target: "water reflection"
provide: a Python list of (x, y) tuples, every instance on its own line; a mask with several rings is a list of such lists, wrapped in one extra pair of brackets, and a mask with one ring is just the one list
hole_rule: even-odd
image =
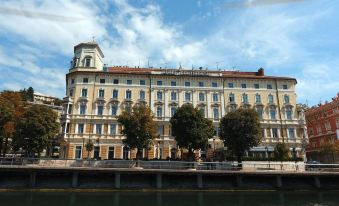
[(339, 199), (339, 192), (252, 192), (166, 192), (145, 192), (135, 191), (133, 192), (0, 192), (0, 198), (1, 206), (38, 206), (42, 205), (53, 206), (90, 206), (94, 205), (117, 206), (128, 206), (132, 205), (143, 206), (216, 206), (222, 205), (243, 206), (313, 206), (338, 205)]

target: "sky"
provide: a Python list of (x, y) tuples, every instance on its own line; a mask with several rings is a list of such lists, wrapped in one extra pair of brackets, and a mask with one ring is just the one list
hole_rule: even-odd
[(105, 54), (104, 62), (108, 65), (147, 66), (148, 62), (154, 67), (178, 68), (180, 64), (187, 69), (202, 67), (212, 70), (220, 69), (225, 70), (255, 71), (263, 66), (266, 75), (295, 77), (298, 81), (297, 94), (299, 103), (306, 103), (310, 106), (329, 100), (339, 92), (339, 5), (339, 1), (327, 0), (185, 0), (85, 0), (78, 1), (66, 0), (0, 0), (0, 90), (17, 90), (31, 86), (38, 92), (61, 98), (65, 96), (65, 75), (68, 71), (73, 54), (73, 46), (79, 43), (96, 40)]

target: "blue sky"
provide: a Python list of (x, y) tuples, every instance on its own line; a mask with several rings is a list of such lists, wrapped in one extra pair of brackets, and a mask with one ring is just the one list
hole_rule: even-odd
[(255, 71), (262, 66), (267, 75), (290, 76), (297, 78), (298, 82), (297, 88), (298, 102), (312, 105), (329, 100), (339, 92), (339, 12), (339, 1), (327, 0), (203, 0), (152, 0), (109, 0), (85, 0), (81, 1), (61, 0), (50, 1), (34, 0), (1, 0), (0, 11), (0, 90), (7, 89), (15, 90), (32, 86), (35, 90), (45, 94), (63, 97), (65, 92), (65, 75), (68, 70), (74, 45), (84, 41), (91, 41), (93, 35), (105, 54), (105, 62), (109, 65), (124, 65), (135, 66), (139, 64), (145, 66), (149, 58), (151, 66), (177, 68), (180, 64), (187, 68), (203, 66), (215, 70), (218, 62), (219, 68), (228, 70)]

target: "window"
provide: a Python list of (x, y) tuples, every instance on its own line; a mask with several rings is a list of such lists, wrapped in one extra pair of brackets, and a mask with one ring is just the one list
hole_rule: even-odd
[(110, 133), (111, 135), (115, 135), (116, 133), (116, 126), (118, 125), (114, 124), (110, 124)]
[(290, 102), (289, 96), (288, 95), (284, 95), (284, 103), (286, 104)]
[(331, 126), (329, 122), (327, 122), (329, 121), (325, 122), (325, 127), (327, 131), (331, 131)]
[(261, 98), (260, 94), (256, 94), (255, 97), (255, 102), (257, 103), (261, 103)]
[(175, 107), (171, 107), (171, 116), (172, 118), (175, 114), (177, 110), (177, 108)]
[(218, 108), (214, 108), (213, 111), (213, 118), (214, 120), (218, 120), (219, 118), (219, 109)]
[(286, 118), (287, 120), (291, 120), (292, 118), (292, 111), (291, 110), (287, 110), (286, 113)]
[(71, 80), (71, 84), (74, 84), (75, 83), (75, 79), (72, 78)]
[(78, 132), (79, 134), (83, 134), (84, 132), (84, 124), (78, 124)]
[(257, 112), (259, 117), (259, 119), (263, 119), (263, 109), (261, 108), (257, 108)]
[(119, 79), (114, 79), (113, 82), (113, 84), (119, 84)]
[(234, 84), (232, 83), (228, 83), (228, 87), (230, 88), (234, 88)]
[(176, 86), (176, 81), (171, 81), (171, 86)]
[(164, 133), (164, 129), (163, 125), (158, 125), (157, 128), (157, 135), (163, 135)]
[(132, 108), (131, 105), (125, 105), (125, 108), (124, 108), (126, 112), (131, 112)]
[(82, 146), (76, 146), (75, 149), (75, 159), (81, 159), (82, 150)]
[(103, 115), (103, 106), (102, 105), (98, 105), (97, 108), (97, 115)]
[(217, 102), (218, 100), (218, 93), (213, 93), (213, 97), (212, 97), (214, 102)]
[(185, 94), (185, 101), (191, 101), (191, 93), (187, 92)]
[(216, 127), (214, 128), (214, 132), (215, 134), (213, 135), (218, 137), (220, 132), (220, 128)]
[(339, 127), (339, 119), (336, 119), (336, 125), (338, 129)]
[(259, 89), (259, 84), (257, 82), (255, 85), (254, 83), (254, 88), (257, 89)]
[(115, 155), (114, 154), (114, 147), (109, 147), (108, 155), (108, 159), (110, 160), (114, 159)]
[(247, 88), (247, 86), (244, 82), (242, 85), (241, 83), (241, 88)]
[(177, 93), (173, 91), (171, 93), (171, 99), (172, 101), (176, 101), (177, 99)]
[(132, 80), (127, 80), (127, 84), (130, 85), (132, 85)]
[(289, 139), (290, 138), (295, 138), (294, 129), (295, 128), (288, 128)]
[(83, 78), (83, 83), (88, 83), (88, 78)]
[(105, 84), (105, 79), (100, 79), (100, 84)]
[(127, 99), (131, 99), (131, 94), (132, 96), (131, 90), (127, 90), (126, 93), (125, 99), (126, 98)]
[(313, 128), (310, 128), (309, 130), (309, 134), (312, 136), (314, 133)]
[(319, 125), (317, 125), (317, 133), (318, 135), (321, 134), (321, 126)]
[(272, 137), (274, 138), (278, 138), (278, 129), (276, 128), (272, 128)]
[(244, 103), (248, 103), (248, 95), (247, 94), (243, 94), (242, 97), (242, 102)]
[(114, 99), (118, 99), (118, 90), (114, 89), (112, 95), (113, 100)]
[(230, 93), (229, 96), (229, 102), (235, 102), (235, 95), (232, 93)]
[(111, 106), (111, 115), (116, 116), (117, 114), (117, 109), (118, 109), (116, 105), (112, 105), (114, 106)]
[(276, 110), (272, 108), (270, 110), (270, 116), (272, 120), (276, 120)]
[(85, 115), (86, 113), (86, 105), (80, 105), (80, 115)]
[(199, 87), (204, 87), (204, 82), (200, 82), (198, 83)]
[(282, 88), (285, 90), (289, 89), (288, 88), (287, 84), (283, 84), (285, 85), (282, 85)]
[(200, 92), (199, 95), (199, 101), (205, 101), (205, 94), (202, 92)]
[(199, 110), (204, 117), (205, 117), (205, 108), (204, 107), (200, 107)]
[(87, 97), (87, 89), (82, 89), (82, 97)]
[(140, 90), (139, 95), (140, 100), (144, 100), (145, 98), (145, 91), (141, 91)]
[(156, 111), (157, 117), (162, 117), (162, 107), (160, 106), (157, 107), (157, 113)]
[(162, 81), (160, 80), (158, 80), (157, 83), (158, 86), (162, 86)]
[(104, 98), (104, 91), (105, 90), (101, 89), (99, 91), (99, 98)]
[(190, 82), (185, 82), (185, 87), (190, 87)]
[(218, 87), (218, 84), (216, 82), (212, 82), (212, 87)]
[(163, 93), (161, 91), (157, 91), (157, 100), (162, 100), (163, 98)]
[(102, 124), (96, 124), (96, 134), (102, 134)]
[(140, 80), (140, 85), (146, 85), (146, 84), (145, 80)]
[(273, 95), (269, 94), (271, 95), (268, 95), (268, 103), (273, 104), (274, 102), (274, 100)]
[(272, 85), (271, 84), (267, 84), (267, 89), (272, 89)]
[(85, 58), (85, 67), (90, 67), (91, 65), (91, 58)]
[(69, 92), (69, 96), (73, 97), (73, 89), (70, 89)]

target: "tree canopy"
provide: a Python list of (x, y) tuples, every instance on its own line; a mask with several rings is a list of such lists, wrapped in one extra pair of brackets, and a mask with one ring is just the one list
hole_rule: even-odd
[(154, 116), (150, 108), (145, 105), (141, 104), (133, 107), (131, 112), (127, 111), (123, 111), (122, 114), (118, 116), (118, 121), (123, 127), (121, 133), (127, 138), (123, 140), (124, 144), (125, 144), (131, 148), (137, 148), (137, 158), (139, 158), (142, 153), (142, 149), (148, 149), (152, 145), (152, 141), (157, 135), (157, 129), (155, 121), (153, 120)]
[(277, 160), (283, 161), (289, 158), (290, 150), (289, 152), (289, 147), (284, 143), (277, 143), (274, 150), (274, 155)]
[(27, 108), (23, 114), (23, 116), (16, 124), (16, 132), (13, 139), (12, 146), (15, 151), (19, 150), (20, 148), (26, 151), (29, 156), (33, 156), (37, 153), (39, 157), (42, 151), (50, 145), (53, 139), (59, 131), (59, 124), (57, 121), (58, 116), (54, 111), (47, 107), (42, 105), (32, 105)]
[(22, 97), (20, 93), (11, 91), (5, 91), (0, 93), (0, 153), (4, 156), (7, 151), (8, 151), (9, 147), (10, 140), (12, 139), (15, 132), (16, 131), (15, 124), (21, 117), (23, 115), (25, 103), (22, 101)]
[(237, 157), (238, 162), (241, 162), (242, 157), (245, 151), (249, 150), (251, 147), (258, 146), (261, 141), (261, 134), (260, 123), (259, 118), (257, 112), (253, 109), (243, 109), (241, 108), (234, 111), (230, 112), (221, 119), (220, 126), (220, 137), (224, 142), (225, 146)]
[(208, 143), (208, 139), (213, 138), (214, 132), (215, 134), (214, 127), (211, 120), (206, 119), (203, 115), (198, 109), (193, 107), (192, 104), (183, 104), (177, 111), (173, 116), (170, 121), (172, 128), (172, 135), (174, 136), (177, 143), (179, 147), (188, 149), (191, 154), (194, 149), (206, 148)]

